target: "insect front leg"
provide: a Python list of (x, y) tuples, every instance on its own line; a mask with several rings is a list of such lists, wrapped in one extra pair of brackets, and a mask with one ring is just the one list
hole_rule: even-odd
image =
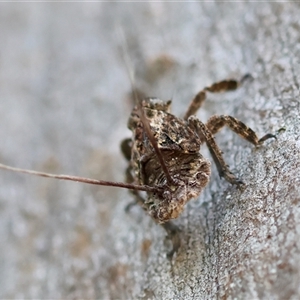
[(256, 146), (261, 144), (266, 140), (270, 138), (275, 138), (276, 140), (276, 136), (270, 133), (265, 135), (261, 138), (259, 139), (255, 132), (250, 128), (247, 126), (242, 122), (231, 116), (225, 115), (215, 115), (210, 118), (206, 124), (206, 126), (211, 133), (212, 134), (216, 134), (220, 129), (226, 125), (229, 128), (234, 132), (251, 143)]
[(217, 145), (214, 138), (212, 134), (206, 125), (194, 116), (190, 116), (188, 120), (188, 125), (196, 131), (202, 141), (206, 143), (215, 163), (220, 176), (220, 177), (224, 177), (226, 180), (232, 184), (242, 184), (243, 182), (234, 176), (234, 175), (229, 169), (224, 160), (222, 156), (222, 152), (221, 151)]
[(130, 161), (131, 157), (132, 141), (132, 139), (131, 138), (127, 138), (123, 140), (122, 141), (120, 145), (121, 151), (123, 155), (126, 159), (128, 161)]
[(242, 77), (242, 79), (238, 81), (233, 79), (229, 80), (225, 80), (215, 83), (210, 86), (205, 88), (198, 93), (193, 99), (189, 106), (187, 111), (184, 116), (185, 121), (186, 120), (192, 115), (196, 114), (196, 113), (202, 105), (206, 98), (206, 93), (209, 92), (213, 93), (217, 93), (235, 90), (239, 87), (240, 87), (243, 82), (252, 77), (250, 74), (247, 74)]

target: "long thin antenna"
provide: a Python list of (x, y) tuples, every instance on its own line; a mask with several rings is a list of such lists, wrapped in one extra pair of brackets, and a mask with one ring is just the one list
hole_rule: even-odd
[(69, 175), (60, 175), (48, 173), (40, 172), (32, 170), (17, 168), (9, 166), (2, 164), (0, 164), (0, 169), (21, 173), (29, 174), (31, 175), (44, 177), (57, 179), (64, 180), (79, 182), (96, 185), (105, 186), (110, 186), (129, 189), (142, 191), (149, 192), (160, 192), (160, 191), (159, 187), (153, 187), (145, 185), (125, 184), (127, 183), (116, 182), (106, 181), (93, 179), (81, 177)]
[(120, 38), (122, 41), (121, 45), (122, 45), (125, 64), (128, 73), (135, 102), (138, 108), (138, 113), (150, 142), (152, 145), (158, 158), (163, 171), (166, 177), (167, 181), (170, 185), (174, 184), (174, 181), (170, 174), (168, 169), (166, 165), (162, 154), (155, 139), (150, 127), (148, 120), (147, 120), (141, 103), (138, 99), (136, 89), (134, 83), (134, 74), (133, 69), (129, 67), (132, 65), (131, 62), (130, 57), (127, 50), (127, 44), (124, 33), (121, 27), (122, 26), (118, 26), (118, 31)]

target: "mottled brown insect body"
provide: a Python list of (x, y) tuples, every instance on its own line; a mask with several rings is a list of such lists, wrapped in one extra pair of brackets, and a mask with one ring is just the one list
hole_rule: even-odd
[(162, 193), (148, 193), (147, 198), (142, 205), (152, 218), (159, 223), (164, 223), (179, 216), (183, 210), (184, 206), (190, 199), (198, 196), (209, 181), (210, 173), (210, 162), (200, 154), (201, 139), (189, 126), (188, 122), (176, 117), (170, 113), (171, 101), (165, 102), (156, 98), (149, 98), (142, 101), (142, 107), (144, 114), (163, 157), (167, 168), (174, 182), (173, 184), (169, 184), (164, 172), (146, 132), (145, 132), (143, 123), (140, 119), (137, 106), (133, 111), (129, 120), (129, 127), (133, 133), (133, 139), (131, 151), (130, 170), (135, 184), (161, 187)]
[(201, 144), (206, 143), (219, 172), (219, 175), (232, 184), (243, 184), (243, 182), (234, 176), (230, 171), (223, 158), (222, 153), (215, 141), (213, 135), (226, 125), (233, 131), (255, 145), (259, 145), (265, 140), (275, 136), (269, 133), (259, 139), (254, 131), (238, 120), (231, 116), (221, 115), (212, 116), (205, 124), (195, 117), (195, 114), (205, 100), (207, 92), (217, 93), (236, 89), (251, 75), (245, 75), (240, 81), (234, 80), (224, 80), (203, 89), (195, 96), (182, 119), (171, 114), (171, 101), (165, 101), (155, 98), (145, 98), (134, 108), (129, 119), (128, 126), (133, 133), (132, 139), (127, 139), (123, 142), (121, 147), (125, 156), (129, 161), (129, 166), (127, 170), (127, 182), (139, 186), (152, 187), (153, 191), (147, 191), (147, 198), (143, 197), (137, 189), (132, 191), (137, 201), (157, 223), (162, 224), (169, 233), (171, 224), (169, 221), (178, 217), (182, 212), (186, 203), (192, 198), (197, 197), (208, 183), (211, 171), (209, 161), (200, 154)]

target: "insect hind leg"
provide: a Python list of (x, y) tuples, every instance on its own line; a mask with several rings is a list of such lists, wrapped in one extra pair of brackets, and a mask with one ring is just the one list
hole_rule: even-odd
[(215, 83), (208, 87), (206, 87), (202, 90), (194, 97), (189, 106), (187, 111), (184, 116), (185, 121), (186, 120), (192, 115), (196, 114), (196, 113), (202, 105), (206, 98), (206, 93), (209, 92), (213, 93), (217, 93), (235, 90), (243, 84), (243, 82), (253, 77), (249, 74), (244, 75), (240, 81), (232, 79), (228, 80), (225, 80)]

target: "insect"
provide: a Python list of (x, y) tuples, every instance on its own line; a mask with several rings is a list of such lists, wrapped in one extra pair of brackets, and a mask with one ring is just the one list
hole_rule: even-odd
[[(177, 234), (178, 228), (170, 221), (179, 217), (188, 201), (198, 196), (209, 182), (211, 172), (210, 163), (200, 152), (202, 144), (206, 143), (220, 176), (232, 184), (240, 185), (244, 183), (231, 172), (223, 159), (222, 154), (213, 137), (222, 127), (226, 126), (257, 147), (269, 138), (277, 138), (272, 134), (268, 133), (259, 139), (255, 132), (240, 121), (231, 116), (225, 115), (214, 115), (205, 124), (194, 116), (205, 100), (207, 92), (216, 93), (235, 90), (247, 79), (251, 77), (248, 73), (240, 80), (223, 80), (201, 90), (191, 102), (183, 118), (176, 117), (171, 112), (171, 101), (163, 101), (157, 98), (145, 98), (134, 107), (127, 124), (132, 133), (132, 138), (124, 140), (121, 144), (122, 151), (129, 164), (127, 171), (127, 183), (98, 180), (66, 175), (58, 175), (16, 168), (0, 164), (0, 168), (13, 171), (47, 177), (81, 182), (105, 186), (112, 186), (130, 189), (135, 198), (135, 202), (139, 204), (152, 218), (155, 222), (163, 226), (173, 241), (173, 249), (170, 256), (178, 249), (180, 242)], [(140, 192), (146, 192), (146, 197)]]

